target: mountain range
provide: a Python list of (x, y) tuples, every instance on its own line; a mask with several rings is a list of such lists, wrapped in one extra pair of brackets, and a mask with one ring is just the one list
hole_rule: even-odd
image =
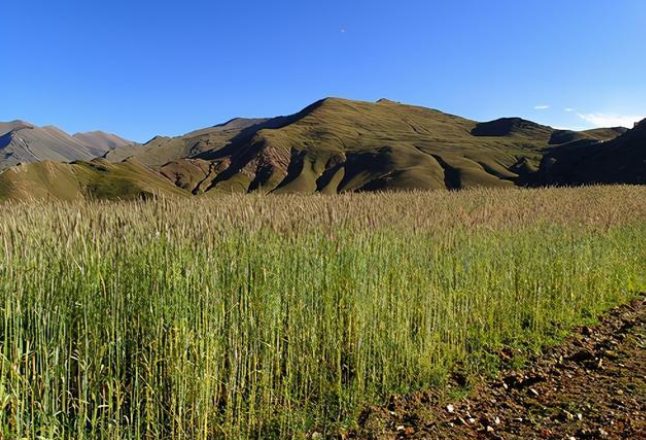
[(38, 127), (23, 121), (18, 120), (6, 123), (0, 122), (0, 170), (10, 166), (25, 163), (40, 162), (46, 160), (61, 162), (69, 162), (77, 160), (90, 160), (104, 155), (109, 151), (116, 148), (122, 148), (133, 143), (114, 135), (98, 131), (86, 133), (78, 133), (72, 136), (53, 126)]
[(176, 137), (156, 137), (144, 144), (129, 142), (117, 136), (99, 132), (69, 135), (53, 127), (37, 127), (21, 121), (0, 124), (0, 199), (128, 199), (158, 196), (207, 196), (230, 192), (317, 193), (332, 194), (351, 191), (456, 190), (477, 187), (612, 184), (619, 183), (646, 184), (646, 122), (639, 123), (633, 129), (611, 128), (577, 131), (560, 130), (518, 118), (504, 118), (488, 122), (478, 122), (426, 108), (402, 104), (384, 99), (374, 103), (327, 97), (293, 115), (261, 119), (238, 119)]

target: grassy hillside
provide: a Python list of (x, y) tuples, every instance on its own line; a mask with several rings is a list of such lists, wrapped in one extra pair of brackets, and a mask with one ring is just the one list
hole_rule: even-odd
[(0, 174), (0, 200), (42, 200), (117, 199), (127, 200), (161, 196), (173, 197), (187, 195), (184, 191), (174, 185), (158, 172), (132, 160), (117, 164), (111, 164), (101, 158), (89, 162), (80, 162), (66, 164), (47, 161), (11, 167)]
[[(144, 145), (128, 144), (100, 133), (69, 137), (74, 142), (87, 141), (104, 147), (118, 145), (105, 154), (105, 161), (117, 164), (130, 158), (156, 171), (168, 181), (159, 185), (158, 193), (168, 192), (168, 182), (186, 193), (216, 195), (231, 193), (319, 193), (329, 194), (369, 191), (454, 190), (481, 187), (505, 187), (531, 185), (606, 183), (642, 183), (642, 162), (633, 160), (641, 154), (633, 147), (641, 142), (639, 131), (614, 128), (575, 132), (555, 129), (518, 118), (506, 118), (480, 123), (431, 109), (382, 100), (375, 103), (329, 98), (317, 102), (291, 116), (268, 119), (239, 119), (177, 137), (156, 137)], [(124, 178), (119, 185), (107, 182), (113, 189), (105, 193), (110, 197), (130, 198), (141, 190), (138, 186), (128, 187), (129, 178)], [(37, 186), (39, 179), (32, 179), (31, 191), (56, 195), (67, 191)], [(11, 148), (0, 147), (0, 153), (9, 154), (5, 160), (20, 161)], [(29, 128), (15, 126), (11, 133), (1, 138), (6, 140)], [(76, 154), (60, 146), (69, 155), (54, 157), (54, 161), (67, 161)], [(2, 198), (19, 198), (16, 194), (8, 194), (6, 184), (0, 194)], [(61, 174), (74, 174), (79, 164)], [(613, 154), (615, 144), (623, 154)], [(13, 174), (3, 180), (13, 180)]]
[(250, 190), (260, 189), (264, 191), (312, 193), (318, 191), (330, 193), (349, 191), (466, 188), (476, 186), (511, 186), (517, 174), (509, 170), (522, 158), (537, 162), (540, 158), (540, 149), (547, 146), (547, 138), (531, 133), (526, 136), (476, 137), (471, 132), (478, 126), (475, 122), (429, 109), (404, 105), (385, 100), (375, 103), (362, 102), (339, 99), (327, 99), (316, 103), (294, 116), (294, 121), (281, 128), (259, 130), (247, 144), (237, 145), (229, 155), (207, 155), (211, 159), (228, 159), (231, 163), (226, 170), (215, 178), (209, 190), (225, 188), (234, 179)]
[[(463, 188), (478, 186), (511, 186), (522, 168), (513, 168), (519, 161), (537, 164), (540, 158), (540, 149), (548, 145), (549, 136), (542, 132), (508, 133), (496, 136), (475, 136), (478, 123), (425, 108), (403, 105), (385, 100), (372, 103), (331, 98), (320, 101), (289, 117), (266, 120), (235, 120), (221, 126), (194, 132), (178, 138), (155, 138), (136, 153), (135, 157), (150, 165), (160, 166), (165, 175), (185, 189), (195, 193), (252, 192), (316, 192), (333, 193), (346, 191)], [(116, 150), (105, 157), (110, 161), (124, 158), (123, 151)]]
[(626, 131), (622, 129), (601, 129), (578, 132), (557, 130), (518, 118), (505, 118), (483, 124), (434, 110), (382, 100), (376, 103), (329, 98), (317, 102), (292, 116), (260, 121), (237, 120), (237, 126), (224, 125), (191, 133), (183, 137), (155, 139), (136, 155), (147, 164), (160, 166), (163, 174), (182, 188), (195, 194), (218, 194), (234, 192), (316, 193), (334, 194), (339, 192), (456, 189), (479, 187), (508, 187), (537, 181), (537, 171), (544, 155), (555, 147), (566, 145), (590, 146), (614, 138)]
[(179, 137), (171, 137), (157, 136), (143, 145), (127, 146), (113, 150), (105, 155), (106, 160), (113, 162), (120, 162), (130, 157), (134, 157), (139, 161), (147, 165), (159, 167), (173, 161), (193, 157), (205, 152), (216, 152), (229, 144), (234, 139), (247, 137), (262, 127), (273, 126), (269, 119), (245, 119), (239, 118), (220, 125), (195, 131)]
[(339, 429), (353, 426), (364, 408), (386, 402), (390, 394), (444, 386), (453, 367), (465, 375), (494, 373), (501, 361), (494, 353), (529, 353), (560, 338), (576, 325), (590, 325), (598, 314), (646, 289), (646, 222), (646, 187), (520, 190), (509, 189), (393, 194), (348, 194), (340, 196), (226, 196), (215, 200), (193, 199), (122, 203), (6, 204), (0, 212), (0, 326), (2, 361), (0, 370), (0, 424), (4, 438), (217, 440), (276, 439), (332, 438)]

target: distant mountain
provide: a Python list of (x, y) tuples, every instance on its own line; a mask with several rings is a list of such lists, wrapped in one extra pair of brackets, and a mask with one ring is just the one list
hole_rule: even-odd
[(142, 145), (129, 145), (117, 148), (104, 155), (107, 160), (113, 162), (119, 162), (130, 157), (135, 157), (142, 163), (153, 166), (161, 166), (173, 161), (196, 156), (206, 152), (214, 152), (226, 146), (235, 138), (239, 138), (263, 128), (273, 127), (272, 119), (252, 119), (236, 118), (226, 123), (207, 128), (194, 131), (179, 137), (169, 137), (157, 136)]
[(98, 132), (79, 134), (72, 136), (53, 126), (39, 127), (19, 120), (0, 124), (0, 170), (17, 164), (38, 162), (46, 160), (58, 162), (69, 162), (77, 160), (89, 160), (106, 154), (109, 150), (130, 144), (117, 136)]
[[(156, 195), (183, 196), (232, 192), (313, 193), (318, 192), (330, 194), (351, 191), (455, 190), (481, 186), (496, 187), (606, 183), (646, 183), (645, 123), (629, 131), (619, 128), (598, 129), (579, 132), (556, 129), (518, 118), (505, 118), (487, 122), (478, 122), (426, 108), (402, 104), (384, 99), (375, 103), (329, 98), (314, 103), (294, 115), (262, 119), (238, 119), (176, 137), (156, 137), (141, 146), (99, 132), (71, 137), (57, 130), (60, 143), (44, 142), (42, 131), (53, 137), (54, 129), (39, 129), (19, 121), (0, 125), (0, 133), (6, 131), (11, 137), (12, 149), (0, 148), (0, 152), (11, 152), (14, 162), (32, 162), (54, 150), (59, 156), (48, 159), (60, 162), (78, 160), (72, 164), (35, 164), (12, 167), (0, 174), (0, 198), (136, 198)], [(35, 146), (44, 147), (28, 161), (13, 158), (33, 151)], [(105, 158), (85, 163), (98, 153)]]
[(613, 128), (603, 128), (584, 131), (558, 130), (554, 131), (550, 139), (550, 145), (561, 145), (577, 141), (603, 141), (612, 139), (627, 132), (628, 128), (618, 127)]
[(19, 120), (8, 122), (0, 122), (0, 137), (3, 136), (9, 132), (13, 131), (17, 131), (21, 129), (26, 129), (33, 128), (33, 125), (23, 121)]
[(107, 133), (100, 131), (92, 131), (94, 132), (78, 133), (74, 134), (73, 137), (88, 147), (94, 149), (98, 156), (103, 155), (110, 151), (120, 148), (125, 148), (134, 144), (133, 142), (124, 139), (114, 134)]
[(471, 132), (472, 135), (480, 137), (501, 137), (514, 136), (522, 138), (525, 137), (544, 141), (550, 139), (555, 130), (550, 127), (545, 126), (526, 120), (519, 118), (503, 118), (489, 122), (478, 123)]
[[(543, 185), (547, 184), (560, 185), (609, 184), (646, 184), (646, 120), (636, 124), (633, 130), (613, 129), (622, 135), (604, 141), (580, 140), (550, 149), (545, 154), (541, 162), (540, 171), (533, 179), (534, 185)], [(595, 131), (596, 134), (605, 134), (606, 132)]]

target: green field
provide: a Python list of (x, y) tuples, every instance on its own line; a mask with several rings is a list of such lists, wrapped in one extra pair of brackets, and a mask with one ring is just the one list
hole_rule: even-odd
[(470, 374), (493, 374), (500, 364), (494, 352), (509, 346), (531, 351), (556, 342), (574, 326), (592, 322), (600, 313), (646, 289), (646, 187), (594, 187), (577, 189), (506, 189), (447, 192), (321, 196), (236, 196), (142, 202), (3, 204), (0, 211), (0, 439), (263, 439), (306, 438), (316, 431), (324, 436), (353, 426), (362, 408), (385, 402), (390, 395), (443, 385), (456, 366)]

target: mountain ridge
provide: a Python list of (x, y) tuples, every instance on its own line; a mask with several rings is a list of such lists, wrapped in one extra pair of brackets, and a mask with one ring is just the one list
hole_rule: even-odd
[(114, 135), (102, 132), (78, 133), (72, 136), (57, 127), (50, 125), (40, 127), (22, 120), (16, 120), (9, 122), (0, 123), (0, 170), (17, 164), (38, 162), (48, 160), (65, 163), (77, 160), (91, 160), (96, 157), (103, 155), (112, 148), (128, 144), (131, 142)]
[(117, 148), (127, 147), (128, 146), (134, 144), (134, 142), (125, 139), (115, 134), (98, 130), (87, 132), (75, 133), (72, 137), (80, 141), (84, 144), (101, 152), (106, 153)]
[[(636, 182), (646, 183), (641, 170), (643, 163), (623, 164), (621, 155), (610, 160), (616, 146), (627, 157), (641, 159), (641, 146), (646, 140), (646, 123), (640, 123), (632, 130), (612, 128), (581, 131), (559, 130), (520, 118), (502, 118), (486, 122), (479, 122), (424, 107), (403, 104), (385, 99), (371, 102), (329, 97), (317, 101), (291, 115), (272, 118), (235, 118), (223, 123), (173, 137), (158, 136), (143, 144), (135, 144), (102, 132), (93, 132), (70, 137), (76, 142), (94, 143), (104, 159), (82, 157), (63, 161), (91, 163), (85, 168), (98, 175), (80, 179), (73, 197), (99, 197), (85, 186), (86, 180), (116, 179), (126, 198), (138, 197), (138, 191), (125, 191), (130, 186), (141, 189), (142, 194), (153, 194), (149, 186), (142, 190), (138, 185), (145, 173), (147, 185), (153, 182), (161, 188), (160, 194), (181, 195), (218, 194), (232, 192), (312, 193), (319, 192), (329, 194), (351, 191), (455, 190), (481, 186), (500, 187)], [(10, 124), (19, 128), (23, 121), (0, 124), (0, 132)], [(0, 198), (14, 198), (7, 189), (0, 191)], [(630, 175), (621, 177), (616, 169), (630, 169)], [(68, 164), (74, 173), (79, 174), (79, 163)], [(107, 198), (119, 198), (119, 191), (109, 193)], [(50, 168), (63, 174), (64, 165)], [(177, 190), (169, 192), (167, 183)], [(610, 168), (603, 163), (614, 163)]]

